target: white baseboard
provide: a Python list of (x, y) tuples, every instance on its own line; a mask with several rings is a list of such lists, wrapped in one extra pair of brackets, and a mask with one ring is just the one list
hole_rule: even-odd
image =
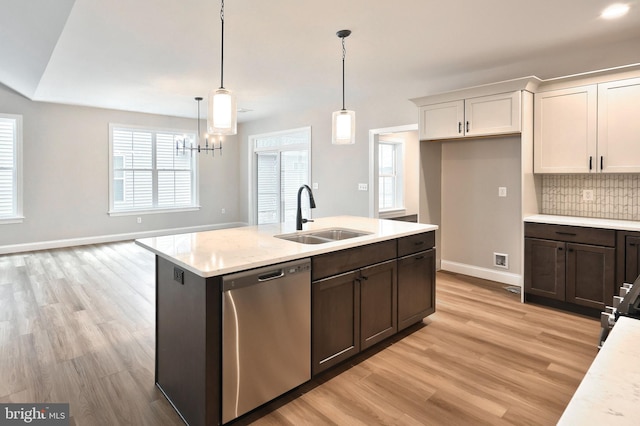
[(508, 272), (505, 272), (456, 262), (441, 260), (441, 270), (467, 275), (470, 276), (494, 281), (510, 285), (521, 287), (523, 280), (521, 275)]
[(58, 248), (121, 241), (183, 233), (197, 232), (235, 227), (246, 226), (246, 223), (236, 222), (179, 228), (165, 229), (149, 231), (108, 235), (67, 239), (10, 245), (0, 246), (0, 255), (5, 254), (25, 252)]

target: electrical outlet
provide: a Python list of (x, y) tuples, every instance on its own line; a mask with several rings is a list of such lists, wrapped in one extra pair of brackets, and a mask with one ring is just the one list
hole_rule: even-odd
[(494, 258), (494, 266), (506, 269), (509, 269), (508, 260), (508, 254), (501, 253), (497, 253), (493, 252)]
[(174, 280), (179, 283), (183, 285), (184, 283), (184, 271), (176, 267), (174, 267)]
[(583, 190), (582, 195), (583, 201), (594, 201), (594, 191), (592, 190)]
[(358, 186), (358, 190), (361, 191), (367, 191), (368, 189), (368, 184), (364, 183), (359, 183)]
[(221, 214), (225, 214), (226, 213), (226, 209), (224, 208), (221, 209)]
[(141, 217), (137, 217), (137, 223), (140, 224), (142, 223), (142, 219)]
[(499, 187), (498, 190), (498, 196), (501, 197), (507, 197), (507, 188), (505, 187)]

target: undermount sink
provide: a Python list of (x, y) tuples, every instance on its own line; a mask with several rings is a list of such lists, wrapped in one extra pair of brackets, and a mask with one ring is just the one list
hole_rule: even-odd
[(356, 230), (337, 228), (329, 228), (301, 234), (302, 233), (297, 233), (278, 235), (274, 236), (277, 238), (304, 244), (319, 244), (354, 238), (372, 234), (369, 232), (365, 232)]

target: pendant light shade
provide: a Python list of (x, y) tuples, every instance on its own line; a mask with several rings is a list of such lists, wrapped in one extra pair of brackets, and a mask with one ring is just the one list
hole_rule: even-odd
[(209, 95), (208, 104), (207, 129), (208, 133), (212, 135), (235, 135), (237, 132), (237, 108), (235, 96), (231, 91), (224, 88), (223, 80), (224, 72), (224, 0), (221, 0), (220, 21), (221, 19), (221, 52), (220, 87), (216, 90), (212, 90)]
[(343, 110), (333, 112), (332, 121), (332, 143), (337, 145), (350, 144), (355, 144), (355, 111)]
[(336, 34), (342, 41), (342, 109), (333, 113), (332, 118), (332, 144), (340, 145), (355, 144), (355, 112), (350, 110), (346, 110), (345, 105), (345, 60), (346, 52), (344, 39), (351, 34), (351, 30), (339, 30)]
[(208, 102), (208, 111), (209, 111), (207, 123), (208, 133), (214, 135), (235, 135), (237, 132), (237, 107), (235, 95), (230, 91), (223, 88), (210, 91)]

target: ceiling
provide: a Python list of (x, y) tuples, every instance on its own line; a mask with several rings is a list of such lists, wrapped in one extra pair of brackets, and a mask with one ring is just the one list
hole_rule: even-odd
[[(531, 75), (547, 78), (640, 62), (640, 0), (628, 1), (632, 9), (625, 18), (606, 22), (598, 16), (609, 0), (398, 0), (392, 1), (350, 0), (303, 1), (299, 0), (227, 0), (225, 7), (225, 87), (236, 92), (239, 108), (251, 111), (238, 114), (241, 122), (326, 104), (332, 111), (341, 108), (341, 45), (335, 31), (346, 28), (354, 31), (346, 41), (346, 106), (360, 105), (377, 97), (407, 99), (463, 87)], [(0, 83), (33, 100), (190, 117), (196, 117), (194, 96), (203, 96), (220, 85), (220, 4), (218, 0), (28, 0), (0, 0)]]

